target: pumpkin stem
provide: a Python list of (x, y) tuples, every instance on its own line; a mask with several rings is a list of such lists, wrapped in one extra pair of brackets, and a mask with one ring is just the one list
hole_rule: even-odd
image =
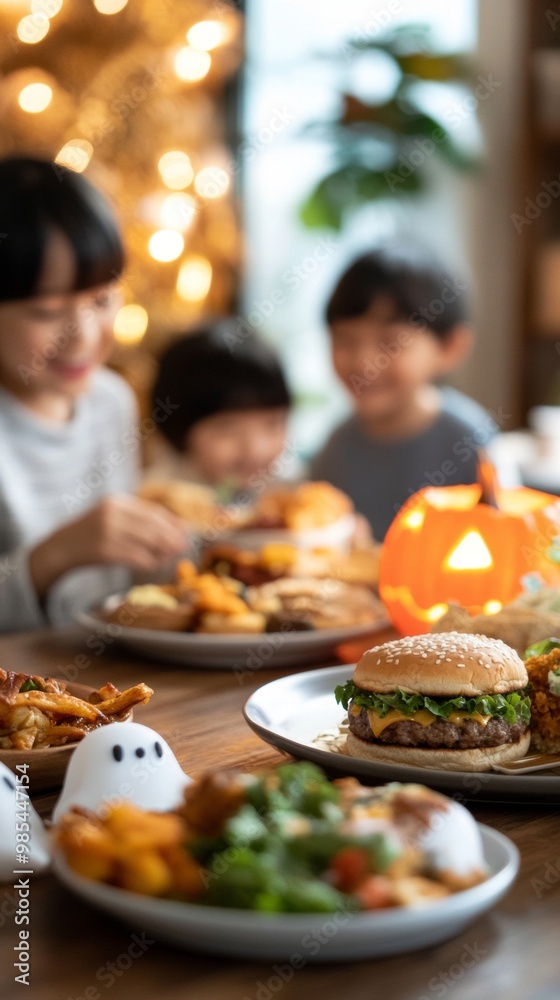
[(496, 470), (485, 451), (479, 450), (478, 455), (477, 476), (481, 489), (481, 494), (478, 502), (495, 508), (499, 510), (498, 495), (499, 485)]

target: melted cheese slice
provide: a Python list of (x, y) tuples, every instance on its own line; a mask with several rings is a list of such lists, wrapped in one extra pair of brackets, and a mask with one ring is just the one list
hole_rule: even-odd
[[(392, 708), (382, 720), (375, 710), (367, 710), (368, 720), (373, 734), (376, 738), (391, 724), (402, 721), (411, 721), (427, 727), (437, 721), (439, 717), (435, 716), (428, 710), (422, 709), (412, 714), (406, 715)], [(489, 722), (491, 716), (459, 711), (453, 711), (446, 720), (458, 726), (462, 725), (465, 719), (470, 719), (484, 726)], [(362, 710), (359, 706), (351, 705), (351, 713), (357, 715)]]

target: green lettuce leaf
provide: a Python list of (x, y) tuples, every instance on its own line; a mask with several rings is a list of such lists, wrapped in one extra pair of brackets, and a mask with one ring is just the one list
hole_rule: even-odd
[(503, 718), (509, 724), (515, 724), (519, 719), (529, 725), (530, 719), (530, 700), (525, 691), (517, 691), (502, 695), (485, 695), (474, 697), (434, 698), (417, 694), (408, 694), (398, 689), (389, 694), (377, 694), (360, 689), (350, 680), (336, 688), (335, 695), (337, 702), (347, 709), (351, 701), (358, 706), (376, 710), (381, 718), (385, 717), (390, 710), (395, 709), (406, 715), (411, 715), (422, 709), (428, 710), (435, 716), (445, 719), (454, 711), (461, 711)]
[(532, 657), (546, 655), (555, 649), (560, 648), (560, 638), (552, 637), (534, 643), (526, 649), (523, 655), (523, 659), (526, 660)]

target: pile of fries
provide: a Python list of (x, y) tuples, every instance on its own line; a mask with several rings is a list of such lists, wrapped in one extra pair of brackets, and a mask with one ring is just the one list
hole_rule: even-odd
[(88, 701), (70, 694), (64, 681), (9, 671), (0, 668), (0, 750), (26, 750), (60, 746), (81, 740), (87, 733), (101, 726), (117, 721), (123, 721), (134, 707), (148, 702), (154, 691), (142, 682), (122, 692), (112, 684), (108, 683), (90, 695)]
[(130, 891), (152, 896), (164, 896), (195, 899), (204, 892), (200, 866), (186, 851), (184, 845), (186, 833), (184, 822), (180, 816), (170, 813), (155, 813), (144, 811), (127, 802), (122, 802), (108, 807), (104, 818), (76, 806), (63, 817), (57, 831), (57, 841), (64, 851), (69, 865), (83, 877), (117, 885)]

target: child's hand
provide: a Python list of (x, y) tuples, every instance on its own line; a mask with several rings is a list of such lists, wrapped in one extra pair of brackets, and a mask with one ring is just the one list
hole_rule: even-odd
[(33, 550), (29, 560), (30, 574), (38, 594), (42, 597), (56, 580), (71, 569), (98, 564), (120, 565), (135, 570), (154, 571), (174, 557), (184, 553), (187, 543), (187, 532), (183, 522), (159, 505), (130, 495), (115, 495), (106, 498), (81, 517), (66, 524)]

